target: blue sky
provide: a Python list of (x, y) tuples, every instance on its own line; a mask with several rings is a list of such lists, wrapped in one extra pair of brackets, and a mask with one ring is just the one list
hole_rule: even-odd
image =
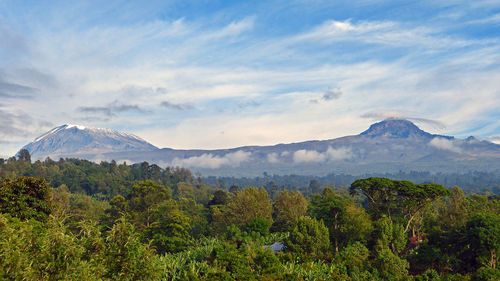
[(390, 117), (410, 118), (427, 131), (464, 137), (471, 135), (487, 138), (500, 137), (500, 1), (196, 1), (0, 1), (0, 155), (12, 155), (23, 145), (53, 127), (66, 123), (112, 128), (134, 133), (161, 147), (184, 148), (219, 148), (256, 144), (261, 145), (317, 139), (327, 139), (361, 132), (374, 122)]

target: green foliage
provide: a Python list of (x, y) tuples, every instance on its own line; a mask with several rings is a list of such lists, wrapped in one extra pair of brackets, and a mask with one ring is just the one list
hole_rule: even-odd
[[(284, 186), (268, 185), (276, 197), (273, 205), (265, 189), (252, 188), (234, 189), (232, 193), (214, 189), (190, 178), (191, 173), (180, 170), (164, 169), (146, 163), (130, 166), (104, 162), (96, 166), (83, 161), (67, 160), (30, 163), (11, 159), (0, 165), (12, 165), (20, 169), (31, 169), (30, 173), (44, 173), (48, 175), (60, 175), (61, 169), (65, 175), (55, 189), (51, 189), (45, 181), (35, 178), (3, 179), (0, 185), (0, 280), (375, 280), (498, 280), (500, 201), (496, 196), (468, 196), (455, 187), (450, 194), (439, 186), (431, 184), (417, 185), (410, 182), (381, 179), (368, 179), (353, 189), (357, 194), (362, 188), (377, 201), (364, 201), (367, 210), (360, 206), (360, 200), (326, 188), (320, 193), (312, 195), (309, 202), (298, 192), (280, 191)], [(88, 188), (108, 189), (108, 177), (124, 179), (116, 190), (128, 191), (111, 197), (102, 193), (85, 193)], [(266, 247), (275, 243), (285, 243), (284, 251), (274, 252)], [(416, 234), (422, 241), (415, 244), (408, 243), (409, 236)], [(270, 229), (273, 214), (276, 223)], [(304, 216), (308, 208), (311, 217)]]
[(471, 281), (495, 281), (500, 280), (500, 270), (498, 269), (487, 267), (480, 267), (472, 276)]
[(99, 275), (102, 271), (102, 267), (95, 263), (93, 259), (88, 259), (87, 250), (80, 242), (88, 238), (84, 233), (80, 241), (74, 236), (66, 232), (62, 222), (49, 219), (46, 223), (32, 220), (21, 221), (8, 215), (0, 215), (0, 262), (0, 279), (5, 280), (94, 280), (99, 279)]
[(473, 217), (466, 223), (463, 240), (464, 245), (461, 245), (465, 250), (462, 255), (462, 259), (467, 266), (471, 266), (477, 268), (484, 266), (492, 268), (496, 268), (500, 257), (500, 215), (486, 214), (481, 214)]
[(171, 191), (165, 187), (152, 181), (148, 180), (148, 181), (141, 182), (133, 186), (132, 191), (128, 199), (128, 213), (131, 221), (141, 232), (145, 227), (149, 227), (153, 220), (155, 210), (162, 202), (171, 198)]
[[(0, 177), (4, 177), (12, 179), (22, 175), (28, 176), (45, 178), (50, 185), (56, 187), (65, 184), (71, 193), (85, 193), (91, 196), (98, 195), (109, 199), (119, 194), (126, 196), (130, 191), (133, 185), (140, 181), (149, 180), (159, 183), (167, 187), (172, 188), (181, 182), (192, 184), (194, 180), (190, 171), (182, 168), (169, 168), (163, 169), (154, 164), (150, 165), (146, 162), (132, 165), (122, 164), (118, 164), (114, 161), (97, 164), (90, 161), (78, 159), (61, 159), (58, 161), (54, 161), (48, 158), (44, 161), (37, 161), (32, 163), (24, 156), (18, 161), (14, 158), (4, 161), (0, 161)], [(198, 189), (206, 192), (206, 186), (202, 186)]]
[(225, 205), (229, 202), (230, 198), (230, 193), (224, 190), (217, 190), (213, 193), (213, 197), (208, 204), (209, 205)]
[(148, 239), (152, 239), (152, 245), (154, 246), (158, 253), (162, 254), (168, 252), (177, 252), (185, 250), (191, 243), (191, 237), (189, 233), (191, 227), (189, 218), (179, 210), (172, 206), (168, 201), (159, 206), (155, 211), (155, 221), (145, 229), (145, 235)]
[(147, 245), (142, 244), (140, 240), (139, 234), (136, 233), (132, 224), (128, 223), (125, 219), (121, 219), (110, 231), (106, 239), (108, 246), (104, 252), (106, 271), (104, 277), (116, 280), (156, 280), (160, 272), (158, 259), (153, 250)]
[(318, 220), (322, 220), (329, 229), (330, 239), (334, 243), (335, 251), (338, 252), (339, 248), (339, 244), (341, 244), (347, 240), (340, 228), (346, 223), (346, 206), (350, 203), (348, 199), (334, 192), (328, 187), (323, 190), (322, 194), (314, 194), (311, 200), (310, 211), (311, 216)]
[(470, 209), (470, 204), (467, 199), (467, 197), (461, 189), (455, 186), (450, 193), (452, 194), (445, 199), (445, 205), (439, 209), (439, 221), (442, 225), (442, 227), (446, 230), (463, 226), (467, 220), (469, 216)]
[(418, 275), (415, 277), (415, 281), (441, 281), (441, 278), (439, 274), (436, 270), (433, 269), (429, 269), (420, 275)]
[(116, 195), (109, 201), (110, 207), (104, 211), (101, 222), (106, 228), (110, 229), (117, 220), (128, 213), (128, 208), (129, 210), (127, 199), (120, 195)]
[(258, 218), (272, 221), (272, 204), (265, 189), (259, 189), (255, 187), (247, 187), (241, 191), (237, 192), (232, 200), (225, 206), (218, 206), (213, 208), (212, 218), (213, 218), (215, 225), (219, 230), (224, 229), (229, 225), (234, 224), (241, 228), (245, 227), (248, 223)]
[(354, 272), (364, 270), (367, 266), (368, 258), (370, 253), (368, 249), (364, 245), (359, 242), (354, 243), (349, 245), (343, 249), (339, 254), (339, 258), (341, 263), (348, 267), (350, 272)]
[(277, 274), (279, 270), (281, 265), (279, 260), (271, 249), (265, 249), (260, 247), (255, 250), (254, 268), (254, 272), (259, 275), (272, 275)]
[[(409, 181), (401, 180), (393, 180), (385, 178), (375, 178), (370, 178), (357, 180), (350, 186), (350, 194), (354, 195), (359, 192), (365, 196), (368, 203), (368, 210), (374, 220), (378, 220), (383, 216), (387, 217), (390, 221), (401, 225), (404, 229), (404, 233), (408, 232), (411, 228), (413, 237), (420, 237), (420, 232), (422, 225), (424, 211), (436, 200), (442, 197), (450, 195), (452, 193), (444, 187), (433, 183), (417, 185)], [(392, 249), (395, 253), (398, 250)]]
[(48, 217), (52, 212), (53, 206), (52, 201), (50, 201), (50, 191), (51, 189), (45, 180), (40, 178), (26, 177), (21, 177), (13, 180), (4, 178), (0, 185), (0, 212), (9, 214), (24, 220), (31, 218), (42, 221), (46, 221)]
[(232, 278), (236, 280), (252, 280), (252, 272), (247, 259), (247, 247), (243, 246), (238, 248), (236, 245), (227, 243), (221, 243), (214, 248), (210, 261), (212, 265), (220, 271), (225, 272), (229, 272)]
[(368, 243), (367, 242), (370, 238), (371, 234), (373, 230), (373, 224), (370, 217), (364, 209), (357, 207), (353, 204), (345, 206), (345, 222), (340, 227), (340, 231), (342, 234), (343, 239), (342, 244), (348, 244), (356, 242)]
[(328, 228), (324, 225), (323, 221), (317, 221), (315, 218), (303, 217), (298, 219), (295, 225), (292, 229), (288, 238), (285, 242), (287, 249), (297, 254), (301, 259), (306, 261), (320, 259), (325, 256), (325, 253), (328, 249), (330, 244), (329, 237)]
[(21, 149), (18, 154), (18, 160), (26, 162), (31, 163), (31, 156), (28, 150), (26, 149)]
[(192, 248), (178, 253), (170, 253), (160, 256), (160, 278), (163, 280), (185, 280), (189, 279), (189, 275), (200, 276), (204, 276), (214, 271), (208, 264), (207, 261), (211, 255), (215, 246), (219, 244), (219, 240), (213, 238), (211, 239), (203, 239), (199, 241), (199, 244)]
[(382, 249), (378, 254), (374, 263), (374, 267), (376, 268), (379, 275), (383, 280), (411, 280), (411, 278), (408, 274), (409, 265), (407, 261), (403, 259), (392, 253), (392, 251), (388, 249)]
[(296, 191), (292, 192), (286, 190), (279, 193), (275, 202), (274, 203), (274, 216), (275, 220), (276, 230), (281, 231), (288, 231), (290, 227), (294, 224), (297, 219), (305, 215), (307, 211), (308, 206), (308, 202), (300, 192)]
[(262, 236), (265, 236), (269, 234), (269, 232), (270, 224), (268, 220), (261, 218), (256, 218), (248, 223), (246, 227), (246, 231), (249, 233), (257, 233)]
[(393, 224), (387, 217), (383, 217), (375, 222), (375, 228), (373, 234), (373, 238), (375, 242), (375, 250), (378, 252), (389, 249), (395, 254), (399, 254), (405, 247), (407, 242), (407, 237), (402, 226), (398, 224)]

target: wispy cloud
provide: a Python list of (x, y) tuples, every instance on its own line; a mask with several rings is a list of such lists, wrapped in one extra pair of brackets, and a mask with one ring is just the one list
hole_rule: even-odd
[(105, 106), (84, 106), (78, 107), (78, 110), (83, 113), (101, 114), (110, 117), (116, 116), (118, 113), (129, 112), (147, 113), (147, 110), (143, 109), (138, 105), (134, 104), (123, 104), (116, 101)]
[(500, 24), (500, 13), (498, 13), (493, 15), (492, 15), (485, 18), (477, 19), (469, 21), (467, 22), (470, 24)]
[[(29, 7), (7, 0), (0, 11), (0, 92), (4, 112), (17, 121), (15, 128), (27, 128), (14, 116), (21, 112), (33, 120), (27, 136), (16, 141), (28, 141), (43, 131), (38, 121), (46, 120), (54, 124), (85, 121), (86, 125), (128, 130), (152, 141), (159, 146), (193, 148), (214, 148), (332, 138), (361, 132), (376, 118), (399, 117), (417, 121), (443, 133), (463, 135), (478, 134), (483, 137), (500, 134), (500, 125), (494, 121), (498, 119), (500, 76), (500, 39), (494, 23), (498, 17), (484, 1), (457, 1), (452, 5), (430, 1), (400, 5), (385, 1), (390, 10), (381, 8), (369, 1), (361, 3), (347, 2), (340, 7), (324, 2), (297, 2), (291, 5), (274, 2), (207, 7), (205, 1), (181, 7), (167, 1), (147, 4), (107, 2), (73, 6), (51, 4)], [(405, 17), (406, 10), (414, 10), (422, 17)], [(360, 117), (367, 112), (379, 112), (369, 118)], [(313, 152), (303, 152), (303, 159)]]
[(168, 101), (164, 101), (159, 104), (163, 107), (170, 109), (177, 110), (187, 110), (194, 109), (194, 107), (193, 105), (188, 103), (182, 104), (173, 103)]
[(5, 98), (19, 98), (24, 99), (32, 97), (33, 94), (38, 91), (37, 89), (27, 86), (15, 83), (5, 81), (0, 75), (0, 97)]
[(21, 114), (16, 114), (5, 111), (0, 109), (0, 137), (5, 140), (8, 140), (16, 137), (29, 135), (29, 131), (25, 128), (33, 121), (29, 116)]
[(441, 130), (446, 128), (446, 125), (444, 123), (437, 120), (433, 120), (425, 118), (412, 117), (408, 115), (412, 113), (404, 113), (400, 111), (394, 110), (383, 110), (381, 111), (371, 111), (363, 114), (361, 117), (371, 119), (375, 121), (379, 121), (389, 119), (403, 119), (411, 121), (420, 124), (429, 125), (435, 129), (439, 129)]
[(246, 31), (248, 31), (252, 29), (254, 25), (255, 17), (251, 16), (238, 21), (233, 21), (219, 30), (210, 32), (202, 37), (204, 39), (220, 39), (226, 37), (236, 36), (241, 34)]

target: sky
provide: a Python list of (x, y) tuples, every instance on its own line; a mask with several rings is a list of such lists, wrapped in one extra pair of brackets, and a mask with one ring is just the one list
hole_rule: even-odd
[(11, 156), (27, 143), (52, 128), (66, 123), (109, 128), (136, 134), (159, 147), (208, 149), (296, 142), (317, 139), (327, 139), (360, 133), (373, 123), (390, 117), (407, 118), (429, 132), (463, 137), (472, 136), (500, 140), (500, 0), (341, 1), (299, 0), (267, 1), (20, 1), (0, 0), (0, 156)]

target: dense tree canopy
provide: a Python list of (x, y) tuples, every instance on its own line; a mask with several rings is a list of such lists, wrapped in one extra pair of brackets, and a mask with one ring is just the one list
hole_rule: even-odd
[[(417, 184), (407, 181), (382, 178), (368, 178), (355, 181), (347, 194), (345, 189), (332, 188), (307, 182), (305, 188), (293, 187), (286, 188), (278, 183), (261, 185), (265, 188), (233, 186), (230, 191), (222, 188), (224, 184), (209, 186), (194, 178), (188, 170), (173, 168), (164, 169), (147, 163), (131, 165), (103, 162), (99, 164), (73, 159), (30, 163), (26, 157), (18, 160), (11, 158), (0, 165), (0, 228), (0, 280), (394, 280), (498, 280), (500, 275), (498, 267), (500, 243), (500, 197), (491, 195), (466, 194), (457, 186), (450, 191), (437, 184)], [(25, 177), (36, 174), (40, 177)]]
[(290, 191), (286, 190), (279, 193), (274, 203), (274, 216), (276, 225), (278, 229), (286, 230), (293, 226), (296, 221), (307, 213), (308, 203), (306, 199), (300, 192), (294, 191)]

